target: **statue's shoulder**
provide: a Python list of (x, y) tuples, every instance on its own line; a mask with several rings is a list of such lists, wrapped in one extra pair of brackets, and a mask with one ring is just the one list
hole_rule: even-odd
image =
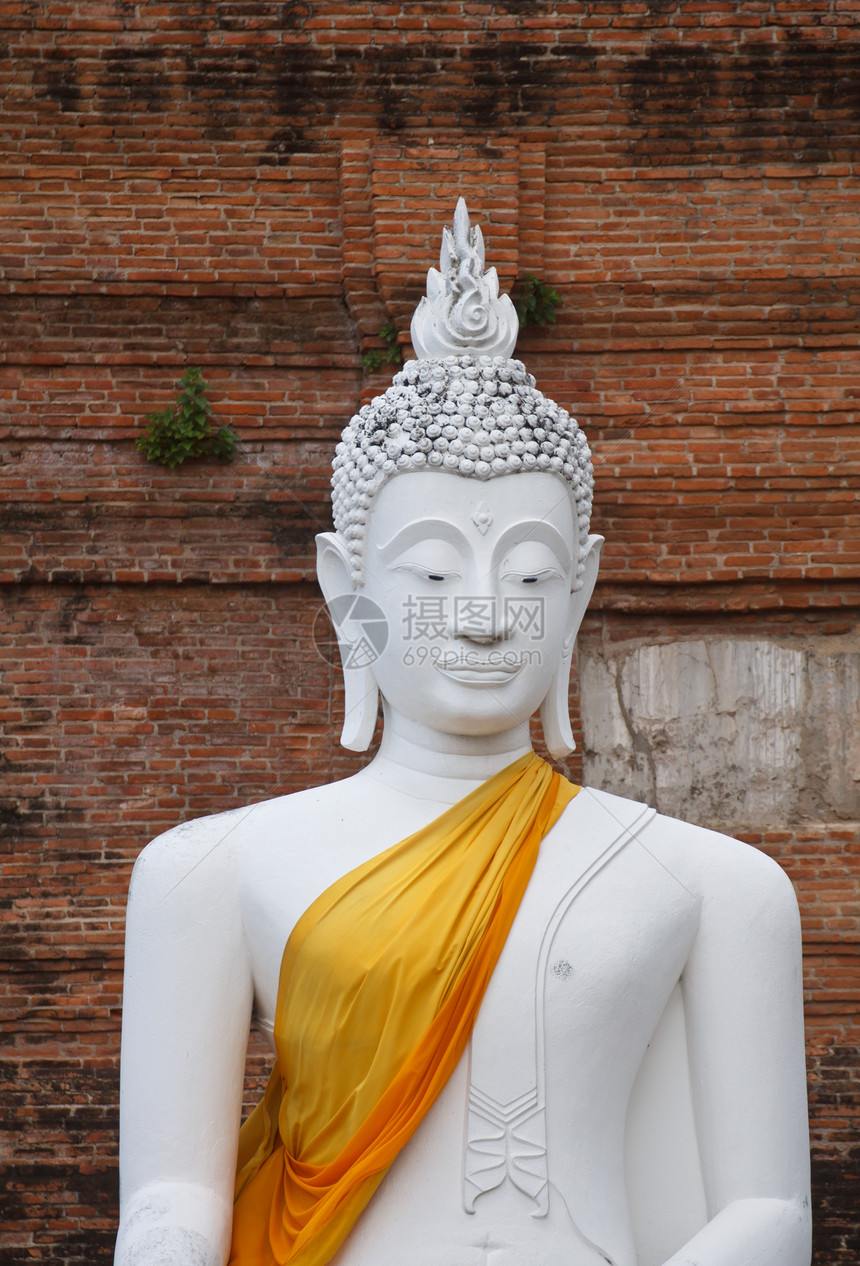
[(140, 853), (133, 868), (130, 896), (143, 887), (163, 892), (173, 891), (180, 882), (189, 892), (213, 882), (220, 884), (235, 881), (237, 867), (250, 852), (276, 838), (283, 842), (315, 824), (323, 812), (338, 812), (342, 802), (349, 799), (348, 786), (352, 780), (346, 780), (302, 790), (177, 824), (151, 840)]
[(232, 864), (233, 836), (258, 806), (252, 805), (202, 817), (177, 824), (152, 839), (139, 854), (132, 872), (130, 899), (144, 893), (172, 893), (179, 884), (187, 885), (187, 890), (194, 889), (204, 880), (210, 880), (217, 874), (222, 880)]
[(721, 896), (733, 904), (736, 909), (756, 909), (761, 903), (795, 912), (796, 900), (790, 880), (778, 863), (755, 846), (718, 831), (657, 813), (649, 836), (658, 859), (675, 868), (706, 899), (718, 900)]
[(718, 831), (659, 813), (645, 804), (590, 788), (587, 792), (603, 810), (624, 827), (665, 867), (694, 893), (704, 899), (724, 892), (736, 901), (772, 902), (792, 910), (796, 909), (796, 900), (790, 879), (776, 862), (754, 846)]

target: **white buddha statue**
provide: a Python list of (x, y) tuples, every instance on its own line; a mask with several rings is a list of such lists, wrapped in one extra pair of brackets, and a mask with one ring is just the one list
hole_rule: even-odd
[[(777, 865), (750, 847), (594, 789), (574, 789), (531, 753), (529, 718), (539, 709), (552, 755), (572, 750), (566, 695), (574, 639), (595, 583), (601, 539), (588, 534), (592, 476), (586, 443), (574, 420), (540, 393), (513, 353), (517, 324), (461, 203), (412, 328), (417, 357), (347, 427), (334, 464), (335, 532), (319, 537), (319, 580), (339, 630), (346, 682), (345, 745), (359, 751), (370, 745), (381, 694), (385, 726), (379, 754), (353, 778), (178, 826), (146, 847), (136, 865), (129, 902), (121, 1081), (121, 1217), (116, 1266), (323, 1266), (809, 1266), (809, 1200), (798, 916), (791, 887)], [(278, 1063), (265, 1100), (239, 1138), (245, 1049), (252, 1019), (271, 1037)]]

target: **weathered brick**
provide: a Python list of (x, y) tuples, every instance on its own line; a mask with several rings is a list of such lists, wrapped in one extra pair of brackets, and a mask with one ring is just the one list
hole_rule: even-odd
[[(624, 639), (746, 629), (802, 647), (811, 635), (855, 639), (860, 598), (857, 184), (858, 5), (828, 0), (736, 6), (721, 0), (607, 4), (587, 0), (276, 3), (31, 4), (0, 2), (4, 30), (0, 413), (1, 826), (10, 851), (4, 859), (9, 1121), (0, 1241), (4, 1262), (109, 1263), (115, 1198), (115, 1090), (124, 892), (131, 863), (145, 839), (176, 821), (347, 774), (358, 762), (335, 745), (342, 692), (332, 665), (314, 650), (313, 534), (330, 526), (326, 467), (340, 427), (357, 405), (386, 387), (389, 369), (363, 377), (358, 360), (390, 319), (407, 347), (409, 318), (457, 195), (465, 193), (505, 285), (529, 271), (555, 285), (563, 299), (555, 325), (521, 332), (519, 350), (543, 388), (581, 419), (592, 441), (596, 475), (595, 529), (606, 534), (605, 568), (583, 636)], [(799, 891), (805, 931), (818, 1264), (857, 1261), (856, 1148), (848, 1122), (857, 1101), (857, 825), (851, 822), (761, 823), (750, 839), (786, 866)], [(241, 441), (233, 464), (199, 463), (170, 472), (147, 464), (133, 446), (149, 412), (168, 405), (186, 366), (202, 366), (214, 412)], [(250, 1103), (268, 1062), (255, 1042), (248, 1059)]]

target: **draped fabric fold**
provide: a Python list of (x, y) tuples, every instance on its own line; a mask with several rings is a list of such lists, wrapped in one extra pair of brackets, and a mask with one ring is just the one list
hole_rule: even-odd
[(230, 1266), (323, 1266), (332, 1259), (394, 1159), (432, 1105), (465, 1049), (483, 996), (536, 861), (540, 842), (577, 790), (532, 752), (498, 773), (426, 827), (334, 882), (302, 915), (289, 938), (282, 962), (274, 1027), (277, 1061), (263, 1099), (241, 1129)]

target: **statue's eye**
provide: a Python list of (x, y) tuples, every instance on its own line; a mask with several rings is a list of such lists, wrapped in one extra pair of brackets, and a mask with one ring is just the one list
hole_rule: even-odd
[(550, 579), (559, 577), (561, 573), (558, 567), (554, 568), (544, 568), (537, 572), (508, 571), (503, 574), (503, 579), (507, 580), (513, 583), (528, 584), (536, 584)]
[(449, 541), (434, 538), (416, 542), (392, 560), (393, 570), (410, 573), (424, 582), (442, 583), (461, 577), (463, 569), (463, 563), (457, 550)]
[(564, 577), (564, 564), (561, 558), (546, 544), (542, 541), (530, 539), (520, 542), (512, 547), (501, 563), (501, 578), (513, 584), (539, 585), (543, 582)]

